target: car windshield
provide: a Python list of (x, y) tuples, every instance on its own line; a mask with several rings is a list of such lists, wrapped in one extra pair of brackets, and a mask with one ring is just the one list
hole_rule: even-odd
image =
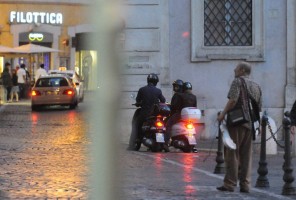
[(54, 77), (50, 78), (42, 78), (38, 79), (38, 81), (36, 83), (35, 87), (54, 87), (67, 86), (69, 85), (67, 80), (65, 78), (61, 77)]

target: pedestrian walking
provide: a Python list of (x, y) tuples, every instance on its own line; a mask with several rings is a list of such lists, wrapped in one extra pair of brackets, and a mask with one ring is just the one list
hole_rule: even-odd
[[(261, 109), (261, 90), (260, 86), (249, 78), (251, 71), (251, 65), (246, 62), (240, 62), (236, 67), (234, 71), (235, 77), (230, 87), (228, 94), (228, 101), (224, 109), (217, 118), (219, 122), (223, 121), (227, 113), (228, 114), (227, 125), (230, 137), (236, 144), (236, 149), (225, 148), (225, 155), (226, 173), (224, 179), (224, 184), (220, 187), (216, 187), (220, 191), (226, 191), (233, 192), (239, 180), (240, 192), (249, 193), (250, 189), (251, 177), (252, 155), (253, 123), (252, 124), (253, 114), (249, 106), (251, 101), (256, 103), (260, 112)], [(233, 109), (241, 109), (247, 120), (243, 124), (231, 125), (229, 114)]]
[(15, 95), (15, 97), (16, 102), (18, 102), (19, 96), (18, 94), (19, 92), (18, 80), (17, 73), (16, 69), (12, 69), (12, 81), (13, 85), (11, 91), (10, 98), (9, 102), (12, 102), (14, 98)]
[(9, 69), (11, 65), (9, 64), (11, 63), (5, 63), (5, 65), (1, 78), (2, 76), (2, 81), (3, 85), (6, 90), (6, 101), (9, 101), (10, 94), (13, 83), (12, 85), (12, 78), (10, 74), (10, 70)]
[(25, 98), (25, 91), (26, 77), (25, 64), (21, 64), (20, 68), (17, 71), (18, 82), (19, 90), (19, 99)]

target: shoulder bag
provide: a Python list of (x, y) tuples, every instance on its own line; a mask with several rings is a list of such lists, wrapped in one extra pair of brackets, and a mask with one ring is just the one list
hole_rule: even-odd
[(250, 121), (248, 114), (244, 108), (248, 107), (247, 106), (246, 104), (248, 103), (247, 100), (246, 95), (247, 97), (247, 89), (243, 83), (240, 87), (241, 89), (242, 104), (240, 107), (236, 107), (233, 109), (229, 111), (228, 110), (227, 117), (227, 125), (230, 126), (236, 126), (241, 125)]

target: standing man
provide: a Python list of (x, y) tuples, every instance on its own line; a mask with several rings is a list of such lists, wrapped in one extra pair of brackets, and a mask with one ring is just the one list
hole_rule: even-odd
[(146, 118), (153, 113), (154, 104), (160, 102), (164, 103), (166, 98), (162, 95), (162, 91), (158, 88), (156, 88), (156, 86), (159, 81), (158, 77), (156, 74), (152, 73), (148, 75), (147, 80), (147, 85), (139, 89), (136, 99), (136, 103), (141, 106), (140, 110), (137, 109), (133, 117), (132, 126), (132, 132), (130, 137), (128, 150), (135, 150), (135, 146), (136, 138), (138, 134), (141, 134), (142, 130), (141, 132), (142, 125), (145, 119)]
[(25, 64), (21, 64), (20, 68), (17, 72), (18, 80), (19, 91), (20, 91), (19, 99), (24, 98), (25, 98), (25, 89), (26, 79), (26, 75)]
[[(252, 141), (253, 137), (252, 128), (252, 123), (250, 119), (250, 122), (240, 125), (235, 126), (231, 126), (227, 125), (228, 130), (231, 138), (237, 146), (236, 150), (225, 148), (226, 173), (224, 178), (224, 182), (223, 186), (216, 188), (220, 191), (226, 191), (233, 192), (239, 180), (240, 192), (249, 193), (250, 189), (251, 177), (252, 155)], [(240, 62), (236, 67), (234, 71), (235, 75), (235, 78), (232, 83), (227, 97), (229, 99), (224, 109), (221, 113), (216, 119), (220, 122), (224, 120), (225, 116), (228, 112), (234, 108), (238, 108), (244, 105), (249, 105), (244, 101), (250, 101), (250, 97), (255, 100), (259, 108), (259, 111), (261, 111), (261, 97), (262, 95), (260, 86), (249, 78), (251, 71), (251, 65), (246, 62)], [(246, 98), (242, 98), (243, 91), (246, 86), (245, 92), (247, 92), (249, 100), (246, 100)], [(244, 111), (247, 116), (251, 119), (249, 109), (245, 109)], [(244, 88), (243, 83), (245, 86)]]
[(47, 75), (47, 73), (45, 69), (44, 68), (44, 64), (40, 64), (40, 68), (38, 69), (37, 70), (35, 76), (35, 80), (36, 82), (38, 78), (43, 75)]

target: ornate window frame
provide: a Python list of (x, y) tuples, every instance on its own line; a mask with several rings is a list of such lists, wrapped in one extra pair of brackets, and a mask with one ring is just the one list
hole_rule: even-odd
[(191, 0), (191, 62), (205, 62), (213, 60), (225, 60), (242, 59), (248, 61), (264, 61), (264, 17), (263, 13), (264, 5), (264, 0), (252, 0), (252, 37), (253, 37), (251, 46), (204, 46), (204, 0)]

